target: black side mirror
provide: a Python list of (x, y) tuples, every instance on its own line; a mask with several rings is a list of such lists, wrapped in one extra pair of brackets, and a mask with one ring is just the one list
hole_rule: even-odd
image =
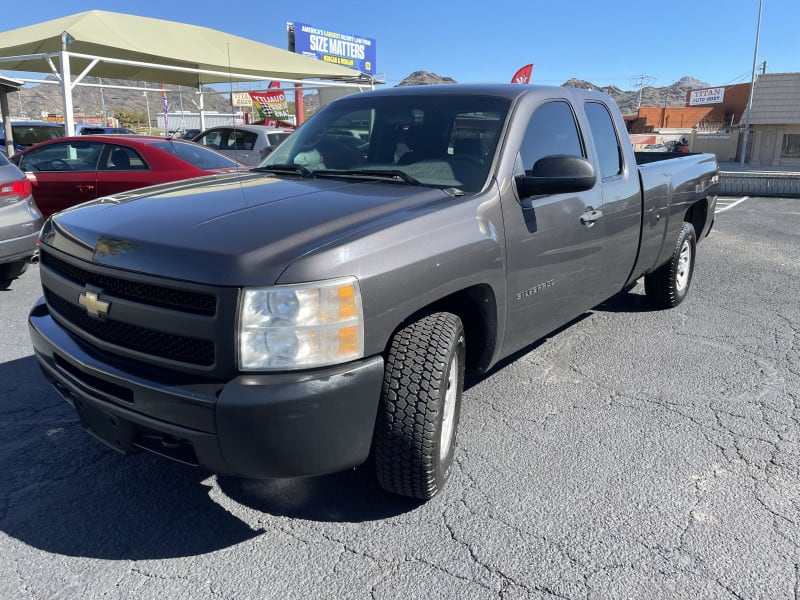
[(582, 157), (565, 155), (554, 155), (541, 158), (533, 165), (533, 169), (525, 174), (515, 177), (515, 181), (520, 198), (525, 198), (536, 195), (579, 192), (591, 189), (596, 184), (596, 177), (593, 167), (589, 161)]

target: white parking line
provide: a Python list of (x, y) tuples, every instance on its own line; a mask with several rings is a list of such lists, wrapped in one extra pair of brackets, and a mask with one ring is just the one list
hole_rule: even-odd
[[(741, 203), (750, 198), (749, 196), (744, 196), (734, 201), (730, 204), (726, 204), (722, 207), (716, 209), (715, 213), (720, 213), (728, 210), (736, 206)], [(718, 200), (718, 206), (720, 203), (718, 198)]]

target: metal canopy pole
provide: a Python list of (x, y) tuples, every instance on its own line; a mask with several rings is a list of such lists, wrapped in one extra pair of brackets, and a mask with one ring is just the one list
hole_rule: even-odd
[(75, 130), (73, 114), (72, 87), (71, 82), (70, 61), (69, 57), (68, 46), (72, 41), (71, 37), (65, 30), (61, 35), (62, 49), (60, 53), (61, 71), (61, 83), (64, 106), (64, 115), (65, 135), (70, 136), (75, 135)]

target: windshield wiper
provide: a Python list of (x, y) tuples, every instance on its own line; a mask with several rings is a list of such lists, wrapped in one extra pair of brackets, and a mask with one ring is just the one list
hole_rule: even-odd
[(291, 164), (287, 163), (285, 164), (275, 164), (256, 167), (250, 170), (260, 172), (267, 172), (272, 171), (286, 173), (295, 173), (305, 178), (314, 178), (315, 174), (304, 166), (297, 164)]
[(315, 171), (316, 176), (354, 176), (362, 178), (388, 179), (397, 182), (402, 182), (411, 185), (422, 185), (422, 183), (404, 171), (397, 169), (361, 169), (339, 170), (328, 169)]

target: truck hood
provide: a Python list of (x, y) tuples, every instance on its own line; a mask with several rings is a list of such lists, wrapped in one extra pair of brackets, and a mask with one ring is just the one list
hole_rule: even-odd
[(300, 179), (249, 172), (245, 174), (220, 175), (155, 186), (98, 199), (56, 214), (45, 230), (42, 242), (94, 263), (158, 276), (217, 285), (268, 285), (277, 281), (282, 271), (299, 257), (389, 221), (408, 218), (423, 206), (454, 200), (442, 190), (393, 183), (357, 181), (330, 178)]

